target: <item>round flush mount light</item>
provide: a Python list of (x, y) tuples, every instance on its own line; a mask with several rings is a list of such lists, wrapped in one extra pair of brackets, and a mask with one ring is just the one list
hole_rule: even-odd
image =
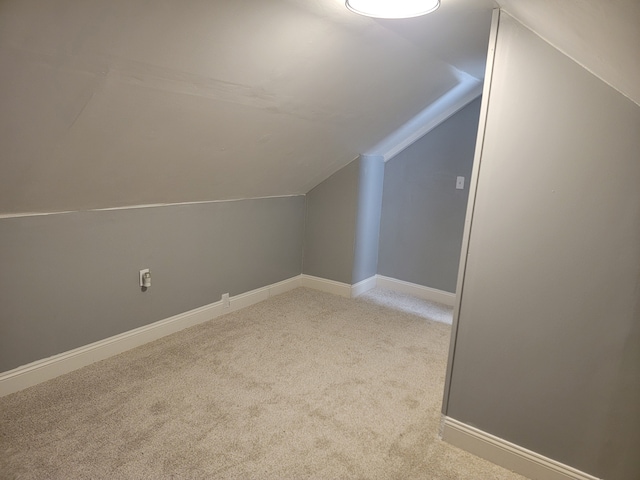
[(440, 0), (346, 0), (346, 7), (356, 13), (367, 16), (379, 18), (388, 18), (392, 19), (416, 17), (430, 13), (436, 10), (440, 4)]

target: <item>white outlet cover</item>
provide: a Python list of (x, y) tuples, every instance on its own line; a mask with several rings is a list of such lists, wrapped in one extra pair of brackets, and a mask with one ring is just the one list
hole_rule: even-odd
[(150, 272), (150, 269), (146, 268), (148, 269), (143, 269), (139, 271), (139, 286), (142, 287), (144, 286), (144, 280), (143, 278), (144, 274)]

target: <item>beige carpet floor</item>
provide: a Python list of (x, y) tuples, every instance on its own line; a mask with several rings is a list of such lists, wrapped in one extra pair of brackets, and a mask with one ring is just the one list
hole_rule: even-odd
[(438, 432), (450, 326), (385, 307), (364, 299), (350, 300), (306, 289), (297, 289), (261, 303), (173, 335), (42, 384), (0, 399), (0, 478), (6, 479), (501, 479), (523, 478), (440, 441)]
[(359, 299), (404, 312), (425, 318), (433, 321), (452, 324), (453, 308), (443, 304), (425, 300), (411, 295), (382, 288), (376, 287), (360, 296)]

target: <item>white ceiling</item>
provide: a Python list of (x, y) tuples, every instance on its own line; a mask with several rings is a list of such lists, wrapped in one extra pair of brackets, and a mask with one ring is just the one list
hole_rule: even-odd
[[(477, 85), (483, 74), (493, 0), (442, 0), (441, 8), (429, 16), (404, 20), (377, 20), (352, 14), (337, 0), (0, 0), (0, 214), (78, 210), (146, 204), (219, 200), (305, 193), (361, 153), (392, 152), (395, 131), (409, 137), (418, 120), (428, 122), (426, 113), (453, 94), (468, 95), (463, 85)], [(596, 68), (615, 73), (609, 81), (631, 95), (636, 95), (638, 58), (619, 46), (630, 40), (637, 53), (638, 0), (620, 0), (602, 31), (613, 37), (607, 47), (593, 50), (586, 34), (601, 2), (587, 1), (504, 0), (502, 4), (516, 16), (537, 25), (551, 41), (580, 46), (583, 64), (590, 65), (589, 50), (599, 55), (612, 51), (617, 54), (595, 63)], [(577, 7), (588, 9), (589, 15), (571, 15)], [(617, 22), (626, 26), (611, 32)]]

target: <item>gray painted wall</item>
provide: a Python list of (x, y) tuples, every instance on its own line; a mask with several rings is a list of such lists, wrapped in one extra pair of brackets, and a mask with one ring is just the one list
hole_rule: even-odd
[[(298, 275), (301, 271), (304, 218), (304, 196), (108, 211), (93, 211), (41, 216), (0, 219), (0, 372), (99, 340), (220, 300), (222, 293), (238, 294)], [(152, 287), (143, 293), (138, 286), (138, 270), (147, 267), (152, 271)]]
[(353, 272), (352, 273), (352, 283), (354, 284), (376, 275), (377, 271), (379, 244), (379, 238), (385, 166), (383, 157), (377, 156), (361, 156), (359, 160), (360, 164), (357, 214)]
[(308, 193), (306, 197), (306, 216), (303, 273), (348, 284), (355, 284), (377, 273), (378, 245), (384, 173), (384, 159), (380, 156), (361, 156), (331, 176)]
[[(450, 292), (455, 292), (468, 194), (468, 187), (473, 161), (480, 105), (480, 99), (477, 99), (392, 159), (385, 165), (378, 274)], [(455, 190), (456, 176), (465, 176), (465, 189)]]
[(458, 331), (451, 371), (449, 401), (444, 410), (451, 417), (593, 475), (610, 480), (640, 478), (640, 244), (640, 107), (632, 102), (503, 13), (500, 23), (484, 144), (457, 327)]
[(354, 246), (356, 231), (360, 162), (358, 158), (331, 176), (309, 192), (306, 197), (306, 218), (304, 240), (304, 252), (303, 273), (335, 281), (351, 284), (354, 261)]

